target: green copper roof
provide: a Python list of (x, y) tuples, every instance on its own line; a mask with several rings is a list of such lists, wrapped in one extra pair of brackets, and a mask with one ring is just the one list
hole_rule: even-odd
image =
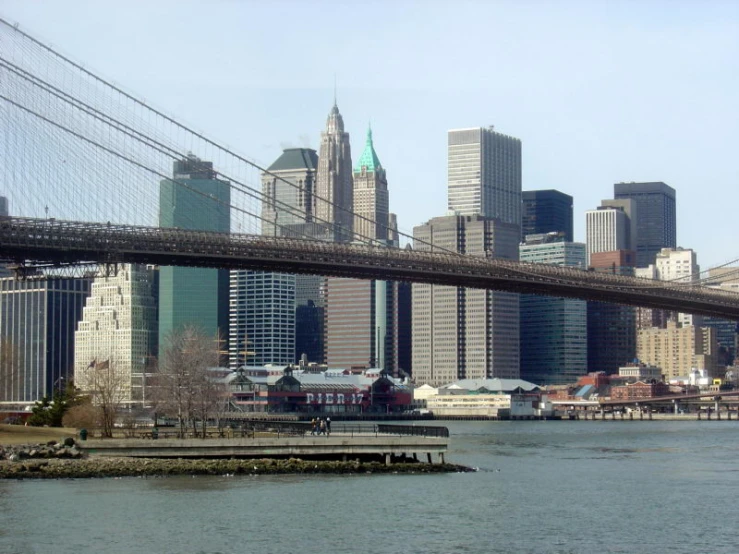
[(355, 167), (355, 172), (361, 172), (364, 166), (368, 172), (373, 172), (382, 167), (378, 157), (374, 149), (372, 137), (372, 132), (371, 127), (368, 130), (365, 148)]

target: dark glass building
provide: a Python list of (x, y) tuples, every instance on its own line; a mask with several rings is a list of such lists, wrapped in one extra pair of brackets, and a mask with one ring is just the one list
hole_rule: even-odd
[[(620, 367), (633, 361), (636, 356), (636, 308), (612, 303), (589, 301), (587, 305), (587, 340), (588, 372), (604, 371), (608, 374), (618, 373)], [(620, 275), (634, 276), (635, 254), (628, 250), (594, 253), (590, 255), (590, 267), (595, 271)]]
[(646, 267), (655, 262), (656, 256), (662, 248), (667, 247), (675, 248), (677, 244), (676, 235), (676, 192), (673, 188), (662, 182), (635, 182), (614, 184), (614, 199), (632, 199), (636, 202), (637, 214), (636, 267)]
[(573, 197), (556, 190), (548, 190), (522, 191), (522, 242), (528, 234), (544, 234), (552, 232), (561, 232), (565, 234), (564, 238), (565, 242), (573, 242)]
[[(214, 337), (219, 333), (223, 339), (228, 339), (229, 313), (229, 271), (209, 268), (198, 268), (163, 266), (160, 270), (159, 299), (159, 353), (164, 351), (162, 346), (170, 333), (188, 325), (199, 327), (203, 332)], [(175, 161), (173, 165), (173, 178), (162, 180), (160, 186), (159, 221), (161, 227), (229, 233), (230, 229), (230, 182), (218, 179), (212, 163), (190, 155), (184, 159)]]
[(90, 293), (91, 280), (45, 277), (18, 280), (11, 278), (0, 279), (0, 356), (3, 366), (0, 370), (0, 400), (8, 402), (34, 402), (60, 388), (74, 377), (74, 334), (78, 323), (82, 318), (85, 299)]

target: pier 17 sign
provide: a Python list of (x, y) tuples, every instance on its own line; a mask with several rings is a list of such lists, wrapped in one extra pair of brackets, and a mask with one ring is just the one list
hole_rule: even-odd
[(341, 404), (353, 405), (357, 405), (363, 402), (365, 395), (363, 392), (349, 394), (339, 393), (306, 393), (306, 400), (308, 404), (343, 405)]

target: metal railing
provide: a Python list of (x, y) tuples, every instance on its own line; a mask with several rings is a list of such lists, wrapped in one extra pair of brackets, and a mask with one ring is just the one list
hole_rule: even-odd
[(229, 434), (235, 437), (254, 437), (259, 433), (271, 433), (276, 434), (278, 438), (282, 436), (298, 436), (302, 437), (317, 436), (373, 436), (377, 437), (383, 435), (437, 437), (445, 438), (449, 436), (448, 428), (439, 426), (394, 425), (390, 424), (358, 423), (332, 423), (325, 433), (319, 428), (315, 429), (310, 422), (251, 421), (250, 421), (237, 425), (233, 425)]

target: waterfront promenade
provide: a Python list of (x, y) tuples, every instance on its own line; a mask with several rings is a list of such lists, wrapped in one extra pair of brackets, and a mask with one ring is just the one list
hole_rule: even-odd
[(449, 434), (446, 427), (372, 424), (335, 425), (329, 435), (312, 435), (308, 424), (289, 422), (254, 423), (250, 428), (227, 429), (218, 433), (208, 433), (205, 438), (177, 438), (175, 430), (153, 432), (149, 430), (129, 438), (115, 439), (97, 439), (81, 441), (80, 445), (86, 453), (92, 456), (153, 458), (294, 458), (320, 460), (342, 460), (381, 461), (389, 466), (394, 460), (405, 459), (424, 460), (431, 464), (435, 460), (442, 464), (449, 445)]

